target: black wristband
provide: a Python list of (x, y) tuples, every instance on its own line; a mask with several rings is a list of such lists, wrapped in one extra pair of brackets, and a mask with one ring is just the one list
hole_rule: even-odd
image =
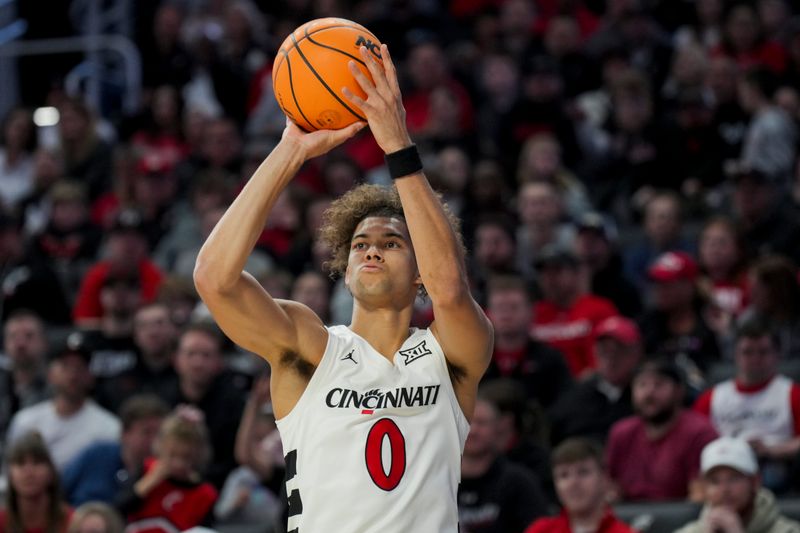
[(412, 145), (392, 153), (386, 154), (384, 158), (391, 178), (393, 180), (414, 174), (422, 170), (423, 166), (416, 145)]

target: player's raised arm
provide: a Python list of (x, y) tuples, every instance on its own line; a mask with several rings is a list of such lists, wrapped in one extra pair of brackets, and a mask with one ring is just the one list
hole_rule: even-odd
[(342, 92), (364, 112), (376, 140), (385, 153), (401, 199), (421, 278), (433, 304), (435, 319), (432, 329), (443, 348), (449, 362), (465, 371), (465, 386), (461, 392), (467, 392), (469, 405), (461, 404), (467, 413), (471, 412), (472, 396), (469, 392), (483, 374), (492, 352), (493, 337), (490, 323), (471, 295), (468, 284), (464, 259), (460, 243), (439, 200), (431, 188), (423, 172), (405, 125), (405, 114), (395, 68), (389, 55), (388, 48), (384, 45), (381, 49), (382, 62), (376, 60), (362, 47), (361, 54), (372, 75), (374, 84), (351, 63), (351, 71), (367, 95), (366, 101), (348, 90)]
[(325, 153), (355, 134), (365, 124), (357, 123), (341, 130), (322, 130), (305, 134), (289, 120), (280, 142), (259, 167), (211, 233), (199, 253), (194, 273), (195, 284), (201, 297), (220, 326), (233, 341), (245, 348), (264, 357), (272, 363), (283, 353), (289, 350), (304, 358), (322, 355), (327, 337), (321, 320), (305, 306), (297, 303), (272, 299), (254, 278), (242, 270), (262, 231), (269, 213), (280, 194), (306, 160)]

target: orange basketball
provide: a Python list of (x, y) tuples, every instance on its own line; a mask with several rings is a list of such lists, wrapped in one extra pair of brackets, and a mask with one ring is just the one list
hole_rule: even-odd
[(302, 25), (286, 38), (279, 49), (272, 72), (274, 92), (279, 105), (286, 115), (305, 131), (323, 129), (341, 129), (357, 121), (366, 121), (365, 117), (341, 92), (342, 87), (347, 87), (362, 98), (366, 97), (346, 65), (352, 59), (371, 80), (369, 72), (359, 52), (360, 46), (365, 46), (379, 60), (381, 44), (375, 36), (360, 24), (344, 19), (331, 17), (312, 20)]

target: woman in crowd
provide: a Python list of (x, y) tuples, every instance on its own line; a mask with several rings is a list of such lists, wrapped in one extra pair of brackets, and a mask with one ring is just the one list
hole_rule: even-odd
[(10, 447), (7, 454), (8, 487), (4, 508), (0, 510), (0, 533), (65, 533), (72, 511), (62, 499), (58, 474), (44, 441), (38, 432), (31, 432), (17, 439)]

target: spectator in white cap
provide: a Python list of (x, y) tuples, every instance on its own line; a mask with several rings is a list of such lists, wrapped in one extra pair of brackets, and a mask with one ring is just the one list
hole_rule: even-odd
[(722, 437), (707, 444), (701, 455), (701, 469), (704, 480), (704, 506), (699, 518), (680, 529), (675, 533), (800, 533), (800, 523), (792, 521), (781, 515), (772, 493), (761, 486), (758, 464), (754, 452), (745, 440), (731, 437)]

